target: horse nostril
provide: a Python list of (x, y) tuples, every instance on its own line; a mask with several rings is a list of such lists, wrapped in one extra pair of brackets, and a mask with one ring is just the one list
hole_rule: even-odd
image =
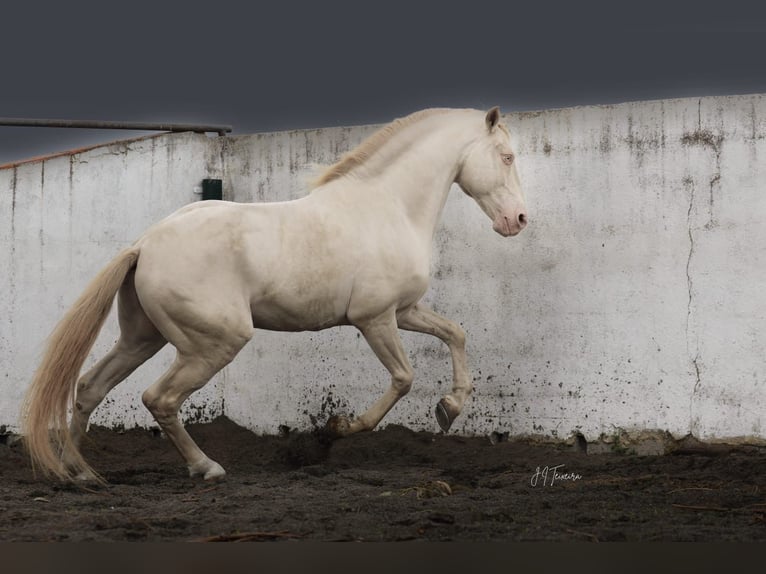
[(517, 219), (520, 226), (523, 227), (527, 224), (527, 218), (525, 214), (524, 213), (520, 213)]

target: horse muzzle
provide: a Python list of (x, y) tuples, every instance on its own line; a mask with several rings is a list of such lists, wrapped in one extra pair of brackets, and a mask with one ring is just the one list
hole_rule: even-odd
[(510, 215), (506, 213), (501, 213), (493, 220), (493, 230), (495, 231), (504, 237), (514, 236), (521, 232), (527, 224), (527, 217), (524, 212), (520, 212), (514, 215)]

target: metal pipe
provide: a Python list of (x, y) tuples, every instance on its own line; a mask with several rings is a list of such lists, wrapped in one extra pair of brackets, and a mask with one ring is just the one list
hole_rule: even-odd
[(0, 118), (0, 126), (42, 127), (61, 128), (71, 128), (127, 130), (154, 131), (185, 132), (189, 131), (199, 133), (214, 132), (221, 136), (233, 130), (231, 125), (207, 125), (185, 124), (107, 121), (81, 120), (37, 119), (15, 118)]

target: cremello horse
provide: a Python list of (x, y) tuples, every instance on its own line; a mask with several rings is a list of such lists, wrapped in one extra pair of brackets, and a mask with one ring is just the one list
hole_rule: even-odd
[[(34, 466), (61, 479), (93, 478), (97, 476), (78, 451), (92, 412), (110, 390), (169, 342), (178, 350), (172, 367), (142, 394), (144, 403), (186, 462), (190, 475), (213, 479), (225, 476), (225, 469), (202, 453), (176, 416), (182, 403), (236, 356), (258, 328), (285, 331), (319, 330), (338, 325), (355, 325), (391, 375), (391, 386), (365, 413), (353, 420), (335, 417), (332, 428), (339, 436), (372, 429), (410, 388), (414, 375), (401, 343), (397, 328), (432, 334), (448, 344), (454, 369), (454, 388), (436, 405), (437, 422), (446, 432), (473, 390), (465, 356), (465, 333), (459, 326), (419, 303), (429, 284), (432, 239), (453, 181), (492, 219), (494, 230), (503, 236), (517, 235), (528, 221), (507, 128), (501, 124), (498, 107), (486, 113), (475, 110), (432, 109), (418, 112), (383, 127), (320, 176), (308, 196), (289, 202), (256, 204), (204, 201), (182, 208), (149, 229), (134, 245), (122, 251), (96, 276), (55, 329), (26, 397), (23, 420), (25, 441)], [(83, 364), (111, 308), (116, 293), (121, 335), (109, 353), (77, 381)]]

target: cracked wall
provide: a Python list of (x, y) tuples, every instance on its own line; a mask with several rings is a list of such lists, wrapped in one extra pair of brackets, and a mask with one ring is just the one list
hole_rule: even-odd
[[(766, 96), (672, 100), (508, 114), (531, 223), (519, 237), (505, 240), (497, 235), (480, 209), (456, 188), (451, 192), (435, 242), (432, 283), (425, 300), (438, 312), (460, 323), (467, 332), (469, 363), (476, 391), (452, 429), (465, 434), (503, 433), (563, 438), (579, 433), (589, 441), (655, 430), (713, 440), (766, 439), (762, 423), (765, 362), (766, 278)], [(303, 195), (311, 163), (329, 163), (373, 132), (375, 125), (213, 138), (189, 135), (163, 136), (0, 170), (0, 268), (11, 271), (0, 278), (0, 351), (2, 357), (0, 423), (13, 428), (18, 404), (44, 338), (60, 314), (104, 262), (156, 220), (197, 197), (191, 191), (205, 177), (224, 177), (224, 198), (236, 201), (282, 201)], [(349, 327), (314, 333), (259, 333), (234, 362), (187, 408), (186, 419), (206, 419), (221, 413), (256, 431), (276, 433), (281, 425), (303, 430), (322, 424), (333, 412), (360, 413), (385, 390), (389, 378), (359, 335)], [(452, 384), (447, 347), (426, 335), (402, 334), (416, 374), (413, 389), (384, 420), (435, 432), (434, 405)], [(129, 426), (151, 424), (140, 402), (140, 392), (170, 362), (166, 351), (116, 390), (97, 412), (96, 423)], [(94, 355), (104, 351), (117, 335), (111, 319)]]
[[(453, 429), (467, 434), (495, 432), (565, 438), (579, 431), (588, 441), (656, 429), (680, 437), (690, 433), (705, 439), (766, 438), (761, 419), (766, 363), (763, 357), (766, 304), (757, 292), (766, 285), (766, 239), (762, 220), (766, 210), (766, 176), (763, 171), (766, 100), (759, 96), (688, 99), (510, 114), (505, 117), (515, 140), (520, 174), (526, 190), (531, 223), (519, 237), (506, 241), (494, 234), (480, 209), (455, 188), (450, 197), (436, 238), (432, 284), (425, 300), (437, 311), (459, 322), (468, 333), (468, 354), (476, 391)], [(327, 396), (337, 410), (360, 413), (386, 388), (389, 378), (353, 329), (335, 329), (321, 333), (299, 334), (259, 333), (230, 370), (225, 393), (228, 416), (256, 431), (276, 433), (279, 424), (307, 430), (328, 417)], [(227, 139), (225, 170), (228, 193), (239, 202), (302, 196), (310, 162), (328, 163), (374, 131), (369, 126), (241, 136)], [(424, 335), (402, 334), (416, 373), (412, 391), (387, 416), (385, 422), (436, 431), (432, 408), (451, 383), (450, 355), (442, 344)]]
[[(550, 249), (553, 269), (566, 269), (555, 276), (527, 268), (529, 291), (518, 295), (533, 305), (540, 294), (533, 291), (535, 280), (543, 293), (552, 288), (567, 304), (556, 306), (556, 313), (538, 322), (528, 336), (556, 356), (557, 378), (565, 384), (576, 372), (584, 383), (576, 403), (556, 397), (549, 407), (539, 408), (537, 428), (546, 434), (557, 421), (554, 405), (562, 408), (562, 428), (580, 425), (587, 439), (626, 430), (658, 429), (680, 436), (690, 433), (704, 439), (763, 439), (762, 412), (766, 366), (764, 357), (766, 301), (760, 293), (766, 284), (766, 174), (763, 169), (766, 127), (766, 101), (762, 95), (659, 101), (546, 112), (530, 117), (522, 114), (517, 125), (526, 133), (540, 132), (539, 140), (551, 141), (550, 150), (539, 153), (533, 136), (526, 161), (532, 173), (530, 194), (541, 199), (535, 232)], [(582, 341), (580, 351), (561, 337)], [(540, 359), (532, 368), (532, 376), (543, 367)], [(541, 243), (528, 246), (532, 258)]]

